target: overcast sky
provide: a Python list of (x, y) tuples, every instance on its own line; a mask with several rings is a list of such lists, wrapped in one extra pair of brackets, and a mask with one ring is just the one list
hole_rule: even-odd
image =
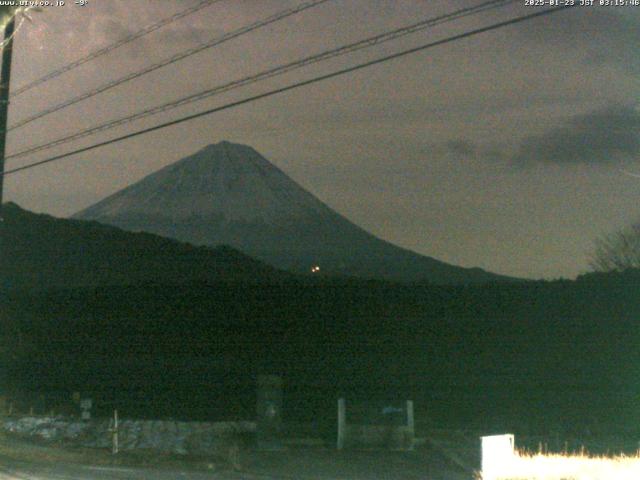
[[(640, 7), (580, 7), (470, 38), (93, 151), (5, 178), (6, 199), (32, 210), (64, 217), (203, 147), (224, 139), (250, 145), (331, 207), (369, 231), (396, 244), (459, 266), (478, 266), (498, 273), (533, 278), (574, 277), (587, 269), (594, 238), (640, 220), (640, 179), (627, 173), (640, 173)], [(334, 0), (160, 70), (10, 132), (7, 153), (19, 150), (301, 57), (426, 18), (478, 3), (470, 1), (402, 0)], [(194, 0), (91, 0), (82, 8), (67, 0), (65, 7), (46, 7), (18, 31), (14, 50), (12, 86), (13, 90), (64, 64), (198, 2)], [(223, 0), (15, 98), (10, 107), (10, 123), (186, 49), (296, 4), (298, 0)], [(295, 81), (536, 10), (521, 3), (449, 24), (181, 108), (33, 156), (7, 161), (7, 169), (16, 166)]]

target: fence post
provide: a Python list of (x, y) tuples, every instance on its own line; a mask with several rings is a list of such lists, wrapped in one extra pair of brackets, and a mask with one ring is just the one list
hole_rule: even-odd
[(112, 452), (114, 455), (119, 453), (119, 449), (118, 426), (118, 411), (114, 409), (114, 415), (113, 422), (114, 422), (112, 430)]
[(338, 421), (337, 444), (337, 449), (341, 451), (344, 447), (344, 445), (346, 430), (346, 407), (344, 398), (340, 398), (338, 401)]
[(406, 412), (407, 422), (408, 434), (410, 438), (408, 447), (409, 451), (414, 449), (415, 437), (415, 432), (414, 409), (414, 405), (412, 400), (406, 400)]

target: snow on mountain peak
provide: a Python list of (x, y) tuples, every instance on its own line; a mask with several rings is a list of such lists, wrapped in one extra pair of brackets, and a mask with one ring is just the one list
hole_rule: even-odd
[(191, 217), (219, 216), (228, 221), (245, 222), (264, 222), (285, 221), (325, 212), (327, 207), (299, 186), (285, 174), (251, 147), (224, 141), (210, 145), (191, 155), (148, 176), (136, 183), (82, 212), (77, 216), (97, 218), (117, 216), (121, 213), (180, 219)]

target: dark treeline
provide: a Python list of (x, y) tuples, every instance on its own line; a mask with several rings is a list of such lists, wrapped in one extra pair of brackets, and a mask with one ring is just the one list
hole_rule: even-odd
[(9, 390), (51, 392), (85, 391), (102, 400), (105, 410), (117, 404), (124, 414), (189, 418), (253, 417), (254, 379), (258, 373), (279, 373), (286, 380), (286, 418), (308, 422), (333, 421), (337, 395), (353, 398), (413, 398), (419, 420), (438, 426), (539, 431), (558, 428), (580, 431), (640, 426), (640, 276), (637, 271), (624, 274), (590, 275), (571, 281), (468, 287), (402, 286), (373, 282), (267, 286), (261, 285), (98, 287), (31, 293), (16, 291), (2, 293), (4, 383)]

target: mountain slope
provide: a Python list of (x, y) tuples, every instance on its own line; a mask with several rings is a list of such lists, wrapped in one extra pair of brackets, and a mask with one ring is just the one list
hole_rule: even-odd
[(3, 206), (3, 221), (0, 225), (0, 287), (38, 289), (56, 287), (157, 284), (172, 285), (199, 283), (205, 284), (228, 283), (278, 283), (290, 280), (292, 275), (277, 270), (228, 247), (209, 248), (197, 247), (146, 233), (132, 233), (94, 222), (60, 219), (45, 215), (36, 215), (10, 203)]
[(447, 284), (482, 283), (509, 279), (476, 268), (470, 269), (458, 267), (397, 247), (370, 234), (331, 209), (296, 183), (252, 148), (227, 142), (219, 142), (158, 171), (88, 208), (76, 214), (73, 218), (93, 220), (132, 231), (145, 231), (199, 245), (227, 244), (274, 266), (296, 272), (308, 272), (312, 266), (319, 265), (324, 273), (403, 281), (424, 281)]

